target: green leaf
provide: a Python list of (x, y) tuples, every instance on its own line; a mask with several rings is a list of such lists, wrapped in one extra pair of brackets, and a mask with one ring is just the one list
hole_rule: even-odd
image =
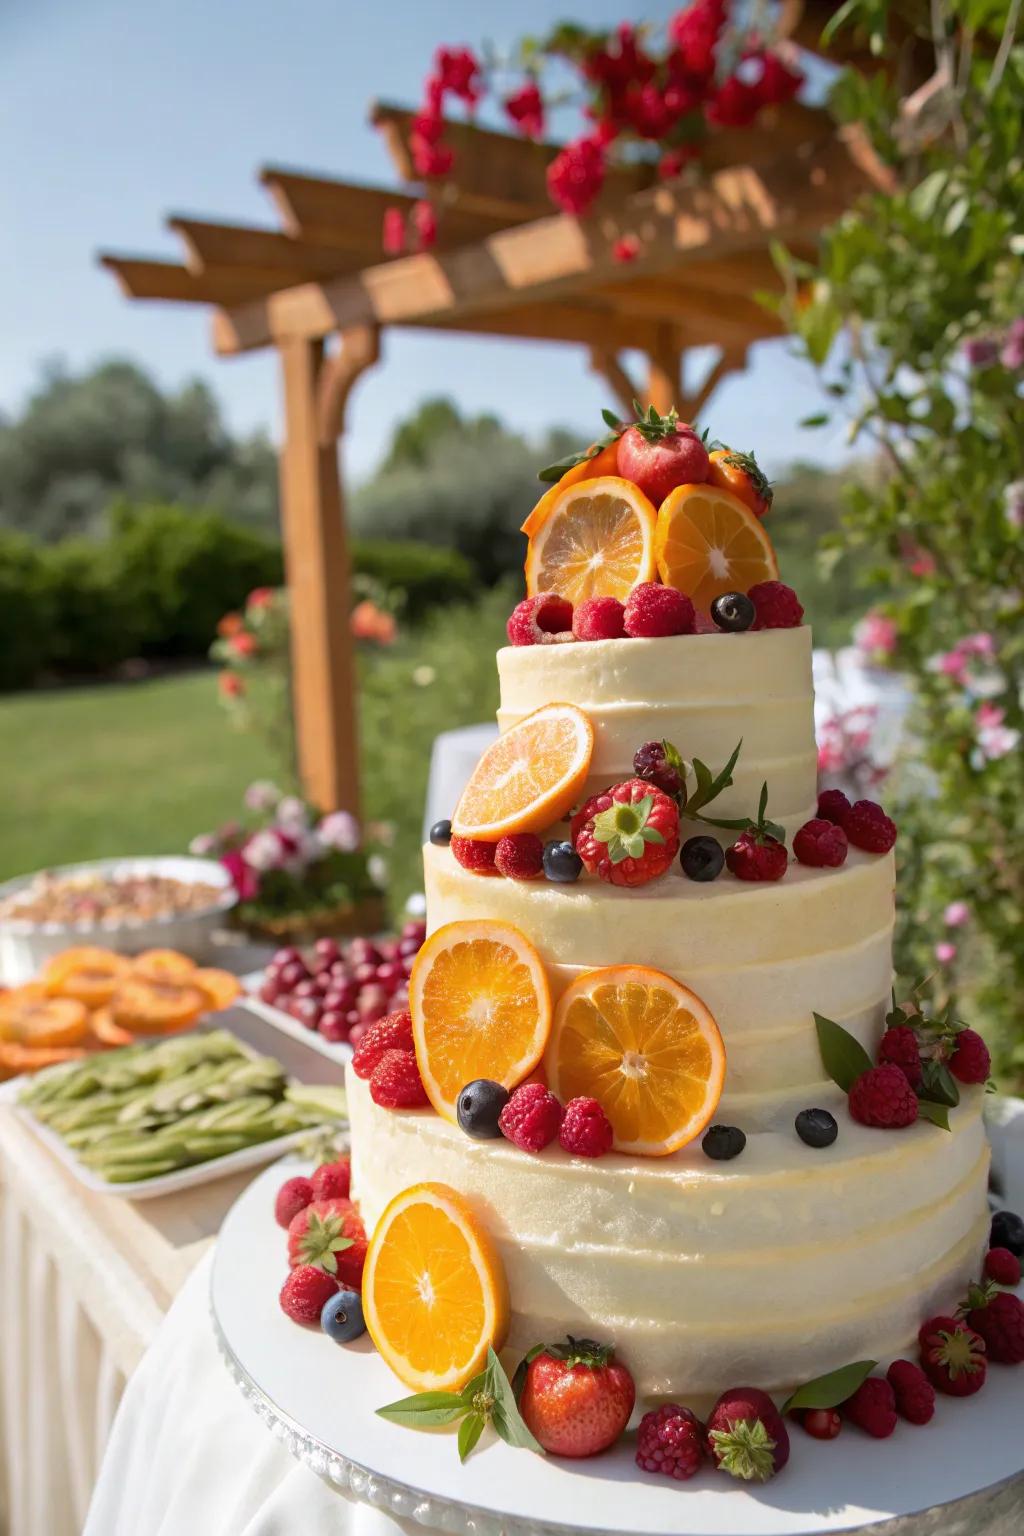
[(951, 1107), (957, 1106), (960, 1101), (960, 1091), (956, 1080), (945, 1063), (933, 1059), (924, 1063), (922, 1071), (922, 1086), (924, 1098), (934, 1103)]
[(493, 1425), (500, 1438), (512, 1447), (532, 1450), (540, 1454), (544, 1454), (543, 1448), (529, 1430), (521, 1416), (512, 1386), (493, 1348), (488, 1348), (487, 1389), (493, 1399), (492, 1414)]
[(828, 1074), (841, 1089), (848, 1094), (854, 1082), (866, 1071), (870, 1070), (873, 1064), (869, 1055), (861, 1043), (840, 1025), (815, 1012), (814, 1016), (822, 1061)]
[(853, 1395), (877, 1364), (876, 1360), (860, 1360), (809, 1381), (794, 1391), (782, 1406), (780, 1412), (784, 1415), (793, 1409), (801, 1408), (814, 1409), (826, 1409), (836, 1407)]
[(461, 1462), (465, 1461), (480, 1439), (486, 1422), (484, 1416), (477, 1412), (469, 1412), (460, 1425), (458, 1435), (458, 1451)]
[(518, 1403), (526, 1381), (527, 1370), (532, 1361), (545, 1352), (547, 1346), (539, 1343), (531, 1348), (518, 1364), (512, 1380), (513, 1393)]
[(818, 412), (801, 419), (798, 423), (799, 427), (808, 429), (821, 427), (829, 424), (831, 418), (830, 413), (824, 412)]
[(602, 418), (607, 426), (608, 426), (617, 434), (622, 430), (622, 424), (617, 414), (609, 409), (604, 408), (601, 412)]
[(950, 1131), (948, 1106), (923, 1099), (918, 1099), (918, 1118), (927, 1120), (936, 1126), (947, 1131)]
[(426, 1392), (408, 1397), (377, 1409), (377, 1415), (410, 1428), (423, 1429), (452, 1424), (467, 1413), (467, 1405), (461, 1394), (442, 1392)]
[(726, 788), (732, 785), (732, 773), (738, 759), (742, 746), (742, 737), (724, 766), (715, 777), (701, 760), (695, 758), (692, 765), (696, 781), (696, 789), (687, 802), (686, 812), (691, 815), (713, 801)]
[(944, 170), (937, 170), (924, 178), (910, 193), (908, 201), (912, 212), (920, 219), (927, 220), (932, 217), (948, 181), (948, 172)]

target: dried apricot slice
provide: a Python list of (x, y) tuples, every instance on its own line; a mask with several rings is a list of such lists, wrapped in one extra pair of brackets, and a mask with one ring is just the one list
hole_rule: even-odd
[(83, 1049), (69, 1047), (59, 1048), (36, 1046), (27, 1046), (16, 1042), (0, 1040), (0, 1080), (39, 1070), (46, 1067), (80, 1059), (87, 1053)]
[(196, 968), (194, 961), (180, 952), (169, 949), (151, 949), (136, 956), (132, 964), (132, 971), (135, 976), (161, 982), (175, 982), (181, 984), (190, 981)]
[(100, 1007), (109, 1002), (119, 982), (129, 969), (129, 963), (124, 957), (108, 951), (79, 951), (81, 958), (74, 966), (61, 965), (56, 974), (47, 972), (47, 989), (51, 994), (81, 1001), (88, 1009)]
[(52, 993), (58, 993), (64, 979), (73, 972), (85, 969), (103, 969), (113, 962), (121, 960), (111, 949), (97, 946), (75, 946), (61, 951), (49, 958), (40, 974), (39, 981)]
[(56, 1047), (76, 1045), (87, 1034), (88, 1016), (85, 1006), (77, 1000), (50, 997), (36, 984), (28, 984), (24, 987), (14, 989), (0, 998), (0, 1038), (22, 1045)]
[(189, 977), (189, 984), (198, 987), (207, 997), (207, 1006), (212, 1012), (227, 1008), (238, 998), (242, 990), (240, 982), (236, 976), (224, 970), (215, 968), (196, 968)]
[(130, 976), (118, 989), (110, 1004), (111, 1017), (119, 1026), (140, 1034), (162, 1034), (188, 1028), (207, 1007), (206, 995), (196, 987), (179, 985), (171, 982), (152, 980), (146, 977)]
[(106, 1048), (127, 1046), (135, 1043), (135, 1036), (132, 1032), (115, 1022), (109, 1008), (100, 1008), (93, 1012), (89, 1021), (91, 1033), (99, 1045)]

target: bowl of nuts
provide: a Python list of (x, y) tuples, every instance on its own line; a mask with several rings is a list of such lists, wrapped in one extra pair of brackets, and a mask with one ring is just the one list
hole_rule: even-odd
[(50, 957), (73, 944), (94, 943), (119, 953), (132, 954), (154, 947), (177, 949), (201, 962), (209, 956), (213, 934), (238, 899), (227, 870), (216, 861), (186, 856), (154, 856), (102, 860), (56, 867), (13, 879), (0, 886), (0, 982), (11, 986), (33, 978)]

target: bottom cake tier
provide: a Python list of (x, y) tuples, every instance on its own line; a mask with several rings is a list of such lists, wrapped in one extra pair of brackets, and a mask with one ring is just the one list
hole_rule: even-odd
[(978, 1271), (988, 1234), (987, 1184), (989, 1151), (982, 1118), (983, 1091), (971, 1088), (950, 1116), (950, 1133), (924, 1122), (893, 1133), (864, 1128), (843, 1115), (838, 1141), (828, 1149), (811, 1149), (790, 1132), (754, 1132), (736, 1165), (711, 1163), (696, 1143), (666, 1159), (576, 1158), (552, 1147), (536, 1158), (503, 1141), (475, 1142), (430, 1110), (397, 1112), (377, 1107), (350, 1067), (347, 1080), (352, 1136), (353, 1190), (370, 1230), (392, 1197), (414, 1183), (441, 1181), (468, 1197), (497, 1243), (507, 1272), (512, 1310), (510, 1353), (574, 1333), (613, 1342), (634, 1375), (641, 1400), (671, 1394), (691, 1403), (743, 1380), (780, 1392), (857, 1358), (889, 1359), (910, 1348), (922, 1320), (954, 1305)]

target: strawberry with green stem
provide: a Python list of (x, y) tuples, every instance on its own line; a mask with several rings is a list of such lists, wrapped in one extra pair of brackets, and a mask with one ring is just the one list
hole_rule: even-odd
[(632, 887), (644, 884), (665, 873), (672, 863), (679, 846), (679, 813), (675, 800), (643, 779), (633, 778), (591, 798), (572, 819), (571, 830), (573, 844), (586, 869), (612, 884)]

